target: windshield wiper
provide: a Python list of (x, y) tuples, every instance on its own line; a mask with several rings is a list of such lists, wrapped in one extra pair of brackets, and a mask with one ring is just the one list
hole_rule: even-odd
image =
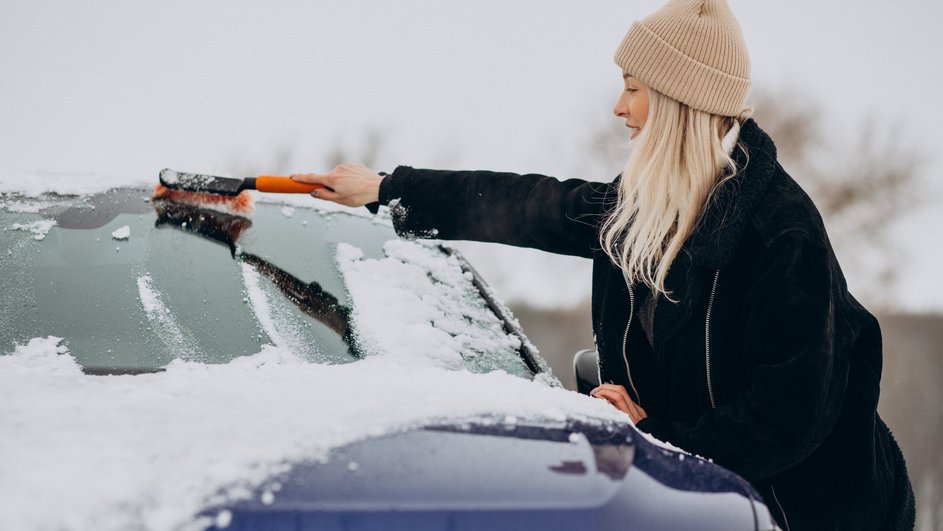
[(250, 264), (262, 275), (270, 279), (283, 295), (305, 314), (320, 322), (340, 336), (348, 346), (350, 353), (357, 357), (363, 357), (355, 343), (351, 325), (351, 309), (342, 305), (337, 297), (323, 289), (318, 282), (305, 282), (283, 269), (263, 258), (240, 249), (237, 243), (240, 236), (252, 226), (252, 220), (241, 216), (166, 200), (154, 200), (154, 207), (157, 214), (156, 227), (167, 226), (181, 230), (188, 234), (196, 235), (228, 247), (233, 258)]

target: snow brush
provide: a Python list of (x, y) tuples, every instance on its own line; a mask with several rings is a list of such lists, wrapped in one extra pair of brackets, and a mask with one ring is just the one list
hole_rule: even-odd
[(241, 213), (250, 213), (253, 208), (252, 199), (247, 190), (256, 190), (269, 193), (310, 193), (317, 189), (324, 189), (324, 185), (295, 182), (288, 177), (264, 175), (239, 179), (201, 174), (180, 172), (164, 168), (159, 175), (159, 183), (155, 188), (152, 199), (164, 199), (176, 202)]

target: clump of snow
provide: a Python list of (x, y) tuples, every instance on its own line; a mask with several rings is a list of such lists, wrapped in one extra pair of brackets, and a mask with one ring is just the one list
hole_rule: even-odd
[(130, 227), (126, 225), (117, 229), (111, 233), (112, 238), (116, 240), (128, 240), (130, 236)]
[(231, 523), (232, 519), (232, 515), (231, 511), (224, 510), (218, 513), (214, 521), (215, 527), (219, 529), (224, 529), (228, 527)]
[[(683, 455), (692, 455), (690, 452), (674, 445), (672, 443), (658, 439), (646, 432), (640, 430), (636, 430), (637, 434), (647, 440), (648, 442), (665, 450), (681, 454), (680, 460), (683, 460)], [(711, 460), (700, 456), (696, 456), (707, 461), (713, 461)]]
[(42, 210), (55, 204), (50, 201), (35, 199), (26, 200), (0, 197), (0, 210), (5, 210), (14, 213), (38, 213)]
[[(202, 509), (245, 498), (260, 490), (278, 490), (269, 483), (296, 461), (328, 458), (330, 450), (369, 437), (452, 420), (514, 417), (517, 422), (543, 422), (549, 407), (574, 420), (626, 423), (626, 417), (603, 401), (498, 372), (480, 374), (402, 363), (394, 356), (375, 356), (348, 365), (313, 365), (285, 350), (267, 345), (257, 354), (216, 365), (176, 360), (163, 373), (101, 377), (84, 375), (71, 356), (59, 354), (60, 338), (37, 338), (0, 357), (0, 522), (5, 529), (93, 529), (105, 531), (124, 529), (164, 530), (188, 525)], [(209, 522), (225, 528), (232, 516), (220, 511)], [(351, 393), (351, 382), (371, 393)]]
[(338, 244), (336, 259), (353, 306), (353, 324), (359, 345), (367, 354), (392, 356), (404, 361), (417, 360), (424, 364), (430, 361), (443, 368), (492, 368), (500, 366), (514, 372), (520, 372), (524, 369), (518, 352), (522, 344), (519, 337), (504, 330), (503, 324), (487, 306), (457, 257), (446, 254), (433, 242), (391, 240), (384, 244), (385, 259), (365, 259), (360, 249), (345, 243)]
[(287, 218), (291, 218), (294, 212), (294, 208), (293, 208), (289, 206), (285, 206), (280, 209), (280, 213)]
[(19, 230), (28, 231), (32, 233), (35, 240), (39, 241), (44, 239), (53, 226), (54, 226), (58, 223), (54, 220), (41, 220), (29, 223), (14, 223), (11, 228), (14, 230)]
[(202, 355), (195, 339), (178, 324), (169, 307), (165, 304), (161, 295), (153, 286), (152, 278), (148, 275), (144, 275), (137, 278), (139, 298), (151, 327), (164, 344), (177, 356), (186, 359), (199, 359)]

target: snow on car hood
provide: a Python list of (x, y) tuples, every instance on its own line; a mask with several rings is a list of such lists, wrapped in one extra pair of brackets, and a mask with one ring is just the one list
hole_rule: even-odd
[(105, 377), (84, 375), (55, 337), (37, 338), (0, 359), (0, 508), (0, 529), (173, 529), (187, 524), (202, 507), (249, 496), (250, 489), (263, 485), (294, 461), (326, 458), (331, 449), (362, 439), (443, 420), (498, 415), (557, 422), (572, 418), (627, 422), (626, 417), (601, 401), (497, 371), (483, 375), (400, 362), (393, 356), (376, 356), (352, 364), (322, 365), (305, 362), (288, 351), (265, 345), (258, 354), (215, 365), (174, 360), (163, 373)]

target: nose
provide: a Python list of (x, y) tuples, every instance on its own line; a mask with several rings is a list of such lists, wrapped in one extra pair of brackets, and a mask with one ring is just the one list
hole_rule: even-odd
[(628, 113), (628, 105), (624, 100), (625, 92), (623, 91), (616, 103), (615, 107), (613, 108), (613, 112), (615, 116), (620, 117), (625, 117)]

